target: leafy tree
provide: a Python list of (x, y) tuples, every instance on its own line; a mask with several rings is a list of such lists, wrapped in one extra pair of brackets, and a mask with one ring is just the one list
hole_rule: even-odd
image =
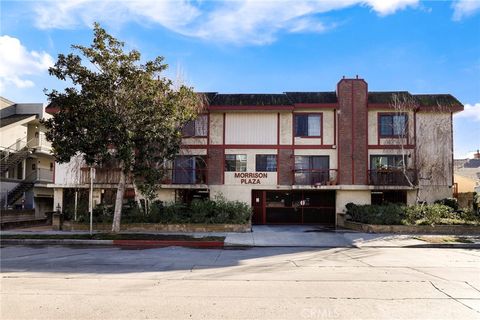
[(201, 98), (190, 88), (183, 85), (176, 86), (172, 81), (161, 74), (167, 67), (162, 56), (141, 64), (140, 52), (133, 50), (128, 52), (124, 52), (124, 44), (110, 35), (95, 22), (93, 43), (89, 46), (73, 45), (74, 52), (67, 55), (59, 54), (57, 62), (49, 70), (50, 75), (73, 84), (62, 91), (53, 90), (46, 93), (52, 104), (58, 108), (58, 112), (50, 119), (44, 122), (48, 130), (47, 139), (51, 141), (56, 160), (61, 163), (68, 162), (74, 156), (80, 154), (88, 165), (114, 165), (121, 169), (117, 190), (112, 231), (117, 233), (120, 229), (121, 211), (126, 182), (131, 181), (148, 197), (152, 197), (159, 180), (164, 174), (163, 166), (166, 160), (171, 160), (178, 152), (181, 142), (181, 129), (189, 121), (195, 118), (201, 106)]

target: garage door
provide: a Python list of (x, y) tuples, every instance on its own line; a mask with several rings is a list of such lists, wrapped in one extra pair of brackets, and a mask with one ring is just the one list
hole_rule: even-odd
[(254, 190), (252, 193), (252, 206), (254, 212), (252, 222), (255, 224), (324, 224), (335, 225), (335, 191), (312, 191), (308, 190), (274, 191), (260, 191)]

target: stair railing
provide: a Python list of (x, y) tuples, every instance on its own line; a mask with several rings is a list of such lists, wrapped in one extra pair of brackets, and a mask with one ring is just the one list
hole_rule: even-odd
[(17, 141), (11, 145), (5, 148), (1, 148), (1, 150), (7, 154), (0, 159), (0, 163), (3, 163), (13, 154), (28, 148), (30, 144), (31, 146), (31, 142), (39, 138), (33, 138), (27, 141), (27, 137), (24, 137), (20, 139), (17, 139)]

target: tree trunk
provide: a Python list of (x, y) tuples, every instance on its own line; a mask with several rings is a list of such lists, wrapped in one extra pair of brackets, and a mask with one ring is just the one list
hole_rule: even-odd
[(145, 211), (143, 210), (140, 198), (139, 196), (140, 194), (136, 184), (133, 178), (132, 177), (132, 181), (134, 190), (134, 194), (135, 200), (140, 211), (144, 211), (144, 215), (145, 213), (146, 215), (146, 209)]
[(114, 210), (114, 214), (112, 226), (112, 232), (116, 233), (121, 231), (120, 230), (121, 215), (122, 211), (123, 201), (125, 189), (126, 179), (126, 175), (124, 171), (124, 167), (123, 162), (121, 162), (120, 167), (121, 169), (119, 183), (118, 182), (116, 197)]

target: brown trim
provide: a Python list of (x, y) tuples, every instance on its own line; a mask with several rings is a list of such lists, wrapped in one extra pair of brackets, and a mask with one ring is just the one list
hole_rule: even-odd
[[(368, 149), (401, 149), (402, 147), (402, 145), (383, 145), (379, 144), (377, 145), (368, 145)], [(403, 148), (406, 149), (414, 149), (415, 147), (415, 145), (404, 145)]]
[(251, 111), (272, 110), (286, 110), (293, 111), (294, 107), (295, 106), (289, 105), (267, 105), (269, 106), (261, 105), (210, 105), (209, 107), (208, 105), (208, 110), (213, 111), (230, 111), (247, 110)]
[(313, 109), (327, 109), (338, 108), (338, 103), (295, 103), (294, 106), (295, 109), (299, 109), (303, 108), (308, 109), (312, 108)]
[[(218, 145), (210, 145), (208, 148), (213, 149), (293, 149), (313, 149), (311, 150), (320, 149), (336, 149), (331, 145), (294, 145), (296, 146), (290, 145), (275, 145), (277, 144), (269, 145), (258, 145), (254, 144), (250, 145), (246, 144), (230, 144), (226, 145), (224, 144)], [(182, 145), (181, 148), (184, 149), (206, 149), (207, 147), (204, 145)]]

